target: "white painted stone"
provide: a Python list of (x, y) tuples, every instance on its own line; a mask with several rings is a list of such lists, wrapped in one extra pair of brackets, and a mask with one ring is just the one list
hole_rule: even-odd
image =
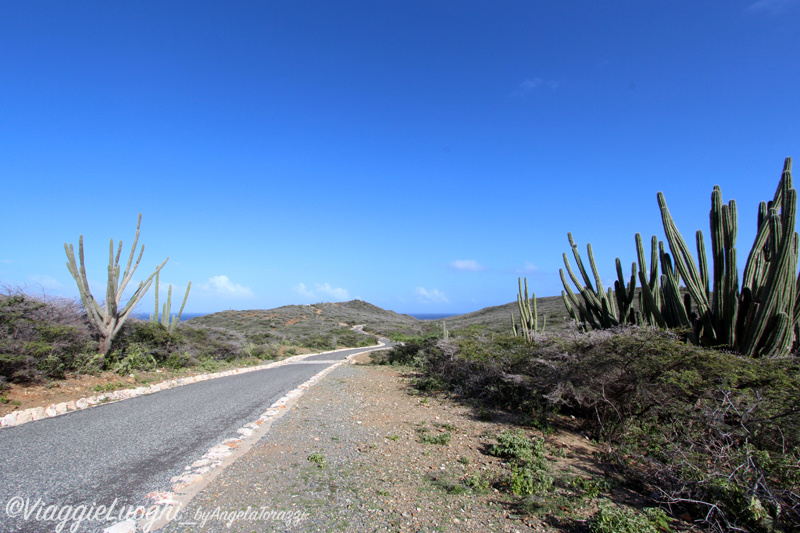
[(84, 409), (88, 407), (89, 407), (89, 405), (86, 398), (82, 398), (78, 400), (75, 403), (77, 409)]
[(75, 401), (70, 400), (65, 403), (66, 407), (69, 411), (73, 411), (77, 409)]
[(63, 414), (67, 412), (67, 406), (66, 402), (62, 402), (55, 405), (55, 409), (57, 414)]
[(191, 474), (193, 475), (184, 476), (184, 480), (177, 483), (173, 485), (173, 492), (179, 492), (185, 489), (195, 483), (199, 482), (203, 480), (203, 476), (198, 474)]
[(103, 529), (103, 533), (136, 533), (136, 523), (133, 519), (130, 519), (117, 523), (107, 528)]
[(49, 417), (53, 417), (57, 415), (58, 414), (53, 403), (45, 408), (45, 416), (49, 418)]
[(0, 418), (0, 427), (11, 427), (16, 425), (16, 413), (12, 412)]
[(33, 421), (40, 420), (44, 418), (46, 418), (45, 413), (45, 409), (42, 407), (37, 407), (29, 410), (30, 412), (31, 410), (31, 418)]
[(202, 467), (208, 465), (211, 461), (208, 459), (201, 459), (192, 463), (191, 466), (193, 468), (197, 468)]
[(228, 453), (229, 451), (229, 447), (222, 444), (213, 447), (209, 450), (208, 454), (219, 453)]
[(236, 431), (240, 434), (246, 437), (248, 437), (252, 435), (253, 434), (253, 430), (248, 428), (240, 428)]

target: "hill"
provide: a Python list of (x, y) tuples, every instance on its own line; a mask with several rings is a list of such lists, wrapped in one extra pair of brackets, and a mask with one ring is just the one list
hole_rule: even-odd
[(422, 322), (408, 315), (404, 315), (384, 309), (360, 300), (353, 300), (348, 302), (336, 303), (319, 303), (311, 305), (290, 305), (267, 310), (224, 311), (186, 320), (185, 324), (195, 327), (213, 327), (236, 331), (244, 335), (251, 342), (263, 343), (267, 339), (289, 343), (295, 343), (311, 336), (324, 335), (360, 324), (365, 325), (365, 331), (385, 335), (396, 332), (414, 335), (422, 333)]
[[(304, 340), (314, 336), (328, 336), (347, 327), (364, 324), (365, 331), (382, 335), (397, 333), (408, 335), (420, 335), (440, 329), (443, 321), (450, 330), (479, 326), (496, 333), (511, 333), (511, 314), (519, 321), (519, 312), (516, 302), (484, 308), (478, 311), (437, 320), (420, 320), (405, 314), (400, 314), (360, 300), (337, 303), (319, 303), (311, 305), (290, 305), (267, 310), (224, 311), (186, 320), (185, 324), (193, 327), (218, 328), (235, 331), (243, 335), (249, 342), (262, 343), (270, 341), (302, 345)], [(537, 298), (538, 313), (541, 321), (545, 316), (548, 330), (560, 330), (570, 321), (560, 297)]]
[[(513, 313), (515, 323), (519, 324), (519, 311), (517, 301), (509, 303), (485, 308), (474, 312), (431, 321), (439, 327), (440, 322), (445, 322), (449, 331), (474, 326), (481, 326), (498, 333), (511, 333), (511, 317)], [(563, 329), (571, 322), (563, 302), (561, 296), (536, 298), (539, 321), (546, 320), (545, 326), (547, 331), (559, 330)]]

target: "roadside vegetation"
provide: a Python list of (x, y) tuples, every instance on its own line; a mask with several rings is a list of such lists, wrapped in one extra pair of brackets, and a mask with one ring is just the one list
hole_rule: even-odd
[[(603, 459), (611, 470), (653, 507), (714, 531), (799, 531), (800, 514), (800, 364), (795, 358), (757, 359), (688, 344), (677, 335), (654, 327), (630, 327), (565, 335), (539, 334), (530, 342), (510, 335), (493, 337), (474, 330), (450, 332), (450, 339), (421, 338), (397, 347), (386, 355), (385, 363), (415, 366), (420, 372), (415, 386), (422, 391), (445, 391), (473, 405), (480, 416), (498, 409), (516, 413), (535, 427), (555, 427), (565, 418), (580, 421), (580, 430), (608, 447)], [(601, 481), (563, 481), (557, 484), (548, 474), (541, 441), (504, 434), (486, 453), (508, 459), (509, 471), (505, 480), (490, 480), (488, 484), (521, 496), (531, 513), (550, 510), (543, 502), (577, 489), (594, 492), (594, 497), (610, 496), (610, 486)], [(617, 517), (611, 508), (602, 507), (594, 521), (596, 531), (625, 531), (608, 527)], [(657, 515), (656, 511), (640, 511), (635, 520)], [(477, 487), (487, 481), (467, 480)]]
[[(511, 336), (493, 335), (474, 327), (410, 340), (387, 355), (386, 362), (414, 366), (420, 370), (419, 390), (446, 390), (484, 409), (488, 407), (520, 413), (546, 428), (562, 414), (581, 421), (581, 429), (608, 447), (606, 462), (653, 507), (635, 511), (601, 505), (588, 523), (592, 531), (657, 531), (669, 529), (665, 512), (694, 526), (717, 531), (800, 531), (800, 312), (800, 278), (797, 273), (800, 238), (795, 231), (797, 194), (792, 184), (791, 159), (787, 157), (774, 198), (759, 205), (756, 237), (739, 280), (736, 243), (738, 225), (736, 201), (723, 202), (720, 187), (713, 187), (710, 212), (711, 262), (707, 258), (702, 231), (696, 232), (696, 261), (672, 218), (662, 193), (657, 194), (667, 245), (652, 237), (648, 267), (642, 236), (636, 233), (637, 260), (626, 279), (619, 258), (616, 262), (617, 279), (612, 290), (604, 288), (589, 244), (587, 250), (591, 271), (585, 267), (571, 234), (569, 238), (579, 277), (564, 254), (565, 271), (561, 271), (563, 302), (575, 325), (572, 334), (546, 332), (546, 316), (539, 317), (536, 297), (529, 298), (527, 281), (519, 280), (518, 323), (511, 314)], [(544, 494), (552, 501), (558, 488), (547, 471), (542, 442), (517, 435), (502, 435), (488, 453), (507, 458), (512, 468), (504, 487), (515, 495), (530, 496), (529, 509), (536, 509)]]
[(103, 340), (95, 327), (90, 323), (80, 302), (7, 287), (0, 296), (0, 395), (6, 383), (41, 383), (76, 374), (94, 374), (105, 370), (127, 375), (136, 371), (194, 369), (208, 371), (227, 366), (245, 366), (297, 354), (346, 347), (370, 346), (377, 343), (375, 337), (351, 331), (350, 325), (338, 322), (332, 327), (305, 329), (292, 333), (273, 331), (266, 325), (254, 325), (243, 319), (236, 324), (206, 317), (201, 321), (185, 321), (170, 329), (160, 322), (128, 319), (115, 336), (107, 355), (100, 352), (97, 347)]

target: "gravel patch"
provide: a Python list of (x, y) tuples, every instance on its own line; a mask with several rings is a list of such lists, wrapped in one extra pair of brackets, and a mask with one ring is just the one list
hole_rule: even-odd
[[(217, 476), (163, 531), (242, 532), (260, 531), (313, 532), (342, 531), (453, 531), (481, 532), (548, 531), (548, 527), (529, 515), (515, 515), (513, 497), (490, 488), (486, 494), (452, 493), (447, 489), (468, 475), (498, 476), (503, 467), (499, 459), (485, 455), (486, 443), (510, 426), (498, 422), (479, 420), (470, 409), (446, 400), (409, 394), (408, 376), (392, 367), (347, 365), (337, 368), (305, 394), (288, 414), (275, 422), (266, 436), (245, 455)], [(423, 434), (435, 438), (448, 433), (451, 441), (446, 445), (422, 443)]]

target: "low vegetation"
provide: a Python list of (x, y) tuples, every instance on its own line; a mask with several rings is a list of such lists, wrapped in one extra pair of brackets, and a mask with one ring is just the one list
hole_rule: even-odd
[[(89, 320), (80, 302), (34, 294), (20, 289), (8, 288), (0, 295), (0, 393), (5, 383), (36, 383), (62, 378), (69, 374), (92, 374), (102, 371), (112, 371), (123, 374), (160, 368), (175, 370), (190, 368), (212, 371), (226, 365), (245, 366), (304, 352), (329, 350), (337, 348), (369, 346), (377, 344), (375, 337), (356, 332), (339, 319), (322, 321), (292, 329), (280, 321), (246, 320), (229, 320), (230, 311), (184, 322), (171, 329), (159, 321), (127, 320), (114, 337), (107, 354), (98, 351), (98, 345), (104, 343), (104, 337)], [(299, 316), (285, 321), (303, 323)]]
[[(420, 390), (445, 390), (483, 409), (514, 411), (544, 427), (564, 415), (577, 417), (586, 433), (609, 446), (605, 459), (642, 497), (674, 517), (689, 516), (694, 523), (715, 531), (798, 531), (800, 512), (800, 364), (795, 358), (757, 359), (688, 344), (676, 334), (648, 327), (627, 327), (566, 335), (538, 334), (531, 343), (513, 336), (491, 336), (476, 330), (450, 331), (450, 339), (421, 338), (394, 349), (385, 357), (388, 363), (411, 365), (422, 371), (416, 385)], [(508, 460), (509, 470), (503, 488), (516, 494), (529, 495), (534, 509), (538, 493), (561, 490), (547, 472), (543, 443), (514, 434), (502, 435), (488, 453)], [(591, 523), (593, 531), (651, 531), (647, 529), (614, 529), (619, 520), (637, 523), (623, 512), (603, 507)], [(658, 532), (661, 510), (636, 515)]]

